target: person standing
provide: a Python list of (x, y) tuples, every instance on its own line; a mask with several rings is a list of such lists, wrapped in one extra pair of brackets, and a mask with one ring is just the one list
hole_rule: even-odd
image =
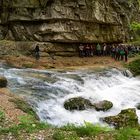
[(99, 56), (101, 55), (101, 47), (99, 43), (98, 43), (96, 47), (98, 57)]
[(93, 45), (91, 43), (90, 48), (90, 56), (92, 57), (94, 52)]
[(83, 57), (84, 55), (84, 45), (80, 44), (79, 47), (79, 57)]
[(121, 60), (123, 61), (124, 59), (125, 52), (123, 46), (121, 46), (120, 53)]
[(115, 46), (115, 60), (117, 60), (118, 56), (118, 50), (119, 52), (118, 46)]
[(111, 54), (112, 58), (115, 58), (115, 47), (113, 43), (111, 50)]
[(103, 55), (106, 56), (107, 54), (107, 46), (104, 42), (103, 49)]
[(86, 46), (86, 57), (89, 57), (90, 55), (90, 47), (88, 43)]
[(125, 47), (124, 49), (125, 55), (124, 53), (125, 58), (125, 62), (129, 61), (128, 60), (128, 48)]
[(40, 56), (39, 52), (40, 52), (39, 46), (37, 45), (36, 44), (35, 51), (35, 56), (36, 60), (39, 60)]

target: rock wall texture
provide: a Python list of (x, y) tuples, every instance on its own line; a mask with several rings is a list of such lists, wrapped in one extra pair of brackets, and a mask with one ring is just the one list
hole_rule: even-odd
[(138, 12), (139, 7), (138, 0), (0, 0), (0, 40), (5, 39), (19, 41), (28, 41), (51, 42), (68, 43), (87, 42), (91, 43), (102, 42), (122, 42), (128, 38), (128, 26), (132, 19), (133, 20)]

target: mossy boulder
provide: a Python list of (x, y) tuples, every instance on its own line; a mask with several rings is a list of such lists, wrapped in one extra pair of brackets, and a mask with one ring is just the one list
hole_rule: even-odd
[(0, 77), (0, 88), (3, 88), (7, 86), (7, 82), (8, 83), (6, 78), (4, 77)]
[(128, 109), (122, 110), (119, 114), (115, 116), (111, 116), (103, 118), (102, 119), (103, 121), (111, 125), (115, 126), (115, 128), (130, 127), (137, 127), (138, 125), (138, 118), (136, 114), (136, 110), (134, 108), (130, 108)]
[(77, 98), (72, 98), (67, 100), (66, 102), (65, 100), (64, 107), (64, 108), (71, 111), (74, 110), (84, 110), (90, 108), (94, 108), (94, 107), (91, 102), (87, 99), (85, 99), (81, 97), (75, 97)]
[(100, 103), (95, 103), (94, 106), (97, 111), (106, 111), (112, 108), (113, 107), (113, 103), (109, 101), (105, 100), (103, 101), (98, 102)]

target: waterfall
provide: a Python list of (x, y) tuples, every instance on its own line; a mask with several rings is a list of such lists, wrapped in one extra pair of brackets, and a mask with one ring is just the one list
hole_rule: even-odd
[[(32, 70), (34, 69), (1, 69), (0, 74), (5, 76), (8, 80), (8, 88), (14, 93), (20, 96), (27, 98), (30, 102), (36, 111), (40, 119), (51, 124), (61, 126), (67, 124), (67, 123), (82, 124), (86, 121), (88, 122), (95, 123), (104, 124), (100, 120), (100, 118), (112, 115), (116, 115), (123, 109), (131, 108), (135, 108), (136, 104), (140, 102), (140, 80), (138, 77), (134, 78), (129, 71), (124, 72), (120, 70), (112, 68), (114, 69), (110, 69), (98, 71), (89, 70), (67, 71), (60, 72), (58, 71)], [(79, 97), (79, 96), (89, 100), (94, 103), (105, 100), (111, 101), (113, 104), (113, 108), (105, 112), (101, 111), (97, 112), (97, 111), (93, 109), (89, 109), (81, 111), (74, 111), (70, 112), (63, 107), (64, 102), (69, 99), (75, 97)], [(140, 110), (136, 110), (139, 117), (140, 122)]]

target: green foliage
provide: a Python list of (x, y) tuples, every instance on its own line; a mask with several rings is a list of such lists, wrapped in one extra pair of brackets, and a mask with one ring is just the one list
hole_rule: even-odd
[(6, 126), (5, 125), (6, 121), (6, 117), (5, 114), (1, 108), (0, 110), (0, 127)]
[(14, 102), (17, 107), (18, 108), (22, 110), (28, 114), (30, 115), (28, 115), (19, 117), (19, 124), (13, 124), (9, 126), (2, 125), (5, 123), (5, 116), (3, 112), (1, 110), (0, 113), (0, 121), (4, 121), (2, 122), (0, 122), (0, 134), (2, 134), (3, 136), (3, 134), (7, 135), (9, 133), (18, 137), (20, 134), (21, 133), (30, 133), (28, 134), (32, 133), (37, 132), (40, 130), (44, 130), (48, 128), (51, 128), (51, 126), (45, 123), (40, 122), (36, 119), (36, 115), (34, 111), (32, 109), (29, 104), (24, 101), (20, 99), (16, 99), (12, 100), (9, 100), (13, 102)]
[(5, 118), (5, 113), (4, 112), (0, 110), (0, 122), (4, 122), (3, 121)]
[(0, 40), (0, 45), (4, 45), (5, 43), (8, 47), (8, 44), (10, 46), (14, 46), (15, 42), (10, 40)]
[(132, 24), (131, 22), (130, 28), (131, 30), (136, 31), (140, 30), (140, 23), (134, 22)]
[(71, 132), (69, 133), (59, 130), (57, 130), (53, 135), (53, 139), (56, 140), (80, 140), (80, 139), (75, 132)]
[(14, 125), (8, 128), (1, 128), (0, 131), (1, 134), (10, 133), (15, 134), (13, 135), (17, 135), (21, 133), (22, 132), (30, 133), (37, 132), (37, 131), (46, 129), (51, 126), (47, 125), (49, 124), (42, 123), (38, 121), (35, 120), (33, 116), (27, 115), (29, 116), (23, 116), (19, 118), (20, 123), (18, 125)]
[(137, 59), (131, 62), (127, 65), (127, 68), (131, 69), (130, 70), (134, 75), (135, 76), (140, 75), (140, 59)]
[(124, 128), (119, 130), (118, 129), (116, 136), (115, 135), (116, 139), (117, 140), (128, 140), (133, 138), (134, 139), (135, 138), (136, 139), (140, 137), (140, 131), (139, 131), (135, 128)]
[[(94, 125), (90, 123), (87, 122), (86, 121), (84, 126), (77, 126), (70, 124), (69, 124), (66, 126), (59, 128), (55, 128), (53, 131), (53, 137), (51, 137), (55, 140), (80, 140), (80, 139), (85, 137), (91, 139), (89, 138), (97, 136), (95, 137), (102, 136), (103, 140), (104, 139), (108, 138), (108, 136), (116, 140), (123, 140), (136, 139), (140, 137), (140, 133), (138, 129), (139, 128), (124, 128), (117, 130), (112, 129), (107, 127), (102, 127), (98, 125)], [(6, 135), (10, 133), (17, 138), (19, 138), (21, 134), (23, 135), (27, 135), (32, 133), (36, 133), (41, 130), (45, 130), (48, 131), (47, 129), (53, 128), (47, 124), (43, 123), (41, 123), (34, 118), (33, 116), (29, 115), (25, 116), (23, 116), (19, 117), (19, 119), (20, 123), (16, 125), (11, 126), (7, 128), (0, 128), (0, 135)], [(4, 116), (3, 112), (0, 112), (0, 118), (3, 118)]]
[(86, 121), (84, 126), (82, 126), (68, 125), (61, 128), (62, 129), (66, 131), (75, 131), (76, 132), (78, 136), (82, 137), (83, 136), (93, 136), (98, 135), (98, 134), (107, 132), (113, 130), (111, 128), (107, 127), (102, 127), (98, 125), (94, 125), (90, 123), (87, 122)]
[(133, 38), (133, 39), (130, 40), (137, 43), (139, 43), (140, 37), (140, 23), (136, 22), (134, 22), (130, 24), (130, 30), (131, 32), (130, 33)]
[(33, 116), (29, 115), (25, 116), (20, 116), (19, 118), (20, 124), (32, 124), (36, 121)]

